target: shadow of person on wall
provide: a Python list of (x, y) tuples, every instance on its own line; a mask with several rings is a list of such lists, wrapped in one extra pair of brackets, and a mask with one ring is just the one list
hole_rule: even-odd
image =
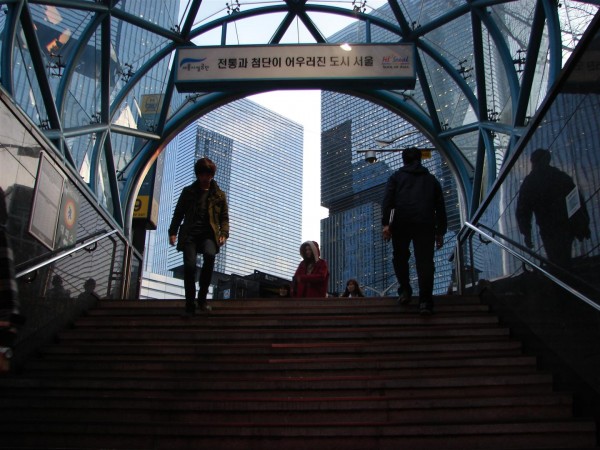
[(590, 238), (589, 215), (586, 208), (584, 200), (573, 180), (569, 175), (555, 167), (550, 165), (551, 153), (544, 149), (537, 149), (531, 155), (530, 159), (532, 166), (531, 171), (524, 179), (519, 192), (516, 210), (516, 216), (520, 232), (523, 236), (525, 244), (528, 248), (533, 249), (532, 228), (532, 216), (534, 216), (539, 230), (539, 234), (549, 261), (556, 266), (570, 272), (572, 268), (572, 245), (575, 239), (582, 240)]
[(6, 229), (8, 218), (4, 191), (0, 187), (0, 373), (8, 372), (10, 368), (10, 361), (12, 357), (13, 347), (16, 337), (19, 325), (24, 324), (24, 318), (20, 315), (18, 290), (15, 276), (14, 263), (14, 258)]
[(69, 299), (71, 295), (69, 290), (65, 289), (63, 284), (63, 280), (61, 276), (57, 274), (55, 274), (52, 279), (52, 287), (48, 290), (46, 294), (46, 298), (50, 300), (65, 299)]
[(81, 301), (88, 300), (92, 300), (94, 301), (99, 299), (99, 295), (95, 292), (96, 284), (96, 280), (93, 278), (89, 278), (84, 284), (84, 291), (78, 295), (77, 299)]

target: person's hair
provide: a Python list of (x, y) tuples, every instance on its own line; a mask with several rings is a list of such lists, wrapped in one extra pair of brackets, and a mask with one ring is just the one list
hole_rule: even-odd
[[(317, 242), (313, 241), (307, 241), (303, 243), (302, 242), (300, 249), (300, 253), (303, 259), (304, 257), (304, 251), (306, 247), (310, 248), (312, 255), (312, 259), (316, 262), (320, 257), (320, 250)], [(312, 242), (312, 247), (311, 245)]]
[(197, 160), (194, 166), (194, 171), (196, 176), (204, 173), (214, 176), (216, 172), (216, 164), (208, 158), (204, 157)]
[(364, 295), (360, 287), (360, 285), (356, 279), (349, 279), (346, 283), (346, 287), (344, 293), (341, 295), (344, 297), (348, 297), (350, 294), (348, 287), (349, 284), (354, 284), (356, 289), (355, 290), (355, 294), (360, 297), (363, 297)]
[(422, 153), (421, 155), (421, 150), (415, 147), (410, 147), (405, 149), (404, 149), (402, 153), (403, 162), (404, 164), (408, 164), (412, 163), (416, 161), (421, 161)]
[(279, 286), (279, 290), (283, 290), (282, 289), (286, 291), (286, 296), (289, 296), (291, 292), (291, 287), (288, 283), (284, 283)]
[(539, 148), (541, 149), (537, 149), (531, 154), (530, 159), (530, 160), (532, 164), (538, 164), (543, 163), (541, 164), (547, 165), (550, 163), (551, 159), (551, 154), (548, 150)]

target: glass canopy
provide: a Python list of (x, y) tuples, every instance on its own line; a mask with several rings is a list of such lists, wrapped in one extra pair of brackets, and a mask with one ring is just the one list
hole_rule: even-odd
[(102, 205), (128, 233), (136, 192), (148, 168), (167, 143), (192, 120), (221, 104), (258, 92), (249, 88), (241, 91), (178, 93), (171, 68), (176, 49), (186, 46), (214, 46), (343, 43), (351, 35), (350, 43), (410, 42), (416, 45), (417, 84), (413, 90), (366, 90), (358, 84), (348, 93), (369, 99), (402, 116), (447, 158), (467, 199), (467, 215), (473, 214), (569, 56), (599, 8), (596, 2), (540, 0), (501, 1), (465, 0), (316, 1), (144, 0), (90, 0), (32, 1), (17, 0), (1, 2), (0, 21), (0, 83), (55, 146), (67, 165), (79, 174)]

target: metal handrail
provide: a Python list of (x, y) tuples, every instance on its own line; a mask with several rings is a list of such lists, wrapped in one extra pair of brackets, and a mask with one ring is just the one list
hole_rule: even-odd
[(600, 305), (599, 305), (582, 293), (562, 281), (540, 266), (516, 252), (493, 237), (481, 230), (476, 226), (466, 221), (464, 225), (473, 231), (486, 238), (523, 262), (530, 265), (542, 273), (548, 278), (570, 293), (598, 311), (600, 311)]
[[(15, 278), (17, 279), (22, 277), (41, 268), (89, 246), (113, 234), (117, 233), (117, 230), (112, 230), (108, 232), (102, 230), (97, 233), (91, 235), (81, 240), (79, 244), (75, 244), (70, 248), (60, 250), (53, 256), (48, 259), (44, 259), (44, 261), (36, 264), (28, 268), (16, 273)], [(104, 233), (89, 241), (85, 241), (91, 236), (94, 236), (99, 233)]]
[(536, 259), (547, 266), (551, 266), (554, 271), (558, 271), (560, 274), (564, 274), (576, 280), (587, 287), (594, 289), (588, 282), (575, 275), (564, 268), (536, 253), (529, 248), (517, 242), (488, 226), (481, 224), (476, 225), (482, 229), (486, 230), (494, 236), (498, 236), (513, 246), (517, 248), (531, 257)]
[(551, 265), (554, 270), (557, 270), (563, 273), (567, 273), (567, 271), (553, 262), (536, 253), (529, 248), (519, 243), (497, 231), (492, 228), (482, 224), (476, 224), (480, 229), (488, 231), (494, 237), (498, 236), (513, 246), (517, 248), (531, 257), (534, 258), (547, 265)]

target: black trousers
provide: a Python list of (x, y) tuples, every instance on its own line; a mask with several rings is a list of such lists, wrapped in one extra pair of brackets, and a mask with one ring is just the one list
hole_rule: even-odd
[(213, 239), (207, 238), (199, 238), (195, 239), (191, 238), (185, 242), (183, 249), (184, 279), (184, 285), (186, 300), (186, 310), (191, 312), (195, 311), (196, 287), (195, 287), (197, 271), (197, 255), (202, 253), (203, 261), (199, 281), (198, 300), (202, 301), (206, 300), (214, 268), (217, 246)]
[(398, 223), (392, 229), (393, 260), (394, 270), (400, 286), (399, 293), (404, 289), (408, 289), (410, 285), (409, 268), (409, 262), (411, 254), (410, 249), (411, 241), (413, 245), (418, 280), (419, 292), (419, 300), (430, 301), (432, 296), (435, 266), (433, 261), (435, 244), (435, 230), (433, 225)]

